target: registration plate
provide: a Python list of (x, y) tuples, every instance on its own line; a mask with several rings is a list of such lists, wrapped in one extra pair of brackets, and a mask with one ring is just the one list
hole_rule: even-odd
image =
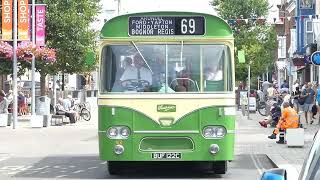
[(152, 158), (155, 159), (181, 159), (181, 153), (152, 153)]

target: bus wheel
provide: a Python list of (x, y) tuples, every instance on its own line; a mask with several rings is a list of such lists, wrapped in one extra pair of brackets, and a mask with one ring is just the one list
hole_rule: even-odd
[(214, 161), (213, 163), (213, 167), (212, 171), (213, 170), (215, 174), (225, 174), (227, 170), (227, 161)]
[(110, 175), (115, 175), (120, 174), (123, 167), (123, 165), (122, 167), (120, 163), (122, 162), (120, 162), (108, 161), (108, 171)]

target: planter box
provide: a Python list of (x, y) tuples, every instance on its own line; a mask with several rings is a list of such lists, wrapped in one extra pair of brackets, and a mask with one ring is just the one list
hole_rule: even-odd
[(31, 121), (31, 127), (35, 128), (39, 128), (43, 127), (43, 116), (41, 115), (32, 115), (31, 118), (30, 123)]
[(8, 114), (0, 114), (0, 127), (6, 127), (8, 123)]
[(302, 128), (288, 128), (290, 129), (286, 129), (286, 136), (287, 146), (290, 147), (296, 146), (299, 147), (303, 147), (304, 145), (304, 129)]

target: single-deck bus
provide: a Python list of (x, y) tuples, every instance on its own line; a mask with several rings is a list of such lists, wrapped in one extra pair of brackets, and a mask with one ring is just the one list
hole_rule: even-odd
[(209, 14), (182, 12), (151, 12), (122, 15), (114, 18), (106, 22), (101, 31), (100, 37), (101, 41), (100, 80), (100, 87), (98, 100), (99, 112), (99, 147), (100, 159), (108, 161), (108, 169), (110, 174), (119, 174), (127, 162), (136, 161), (144, 162), (149, 161), (201, 161), (211, 163), (212, 170), (218, 174), (224, 174), (227, 169), (227, 162), (234, 159), (235, 115), (235, 100), (234, 85), (235, 81), (234, 62), (234, 40), (231, 28), (223, 19)]

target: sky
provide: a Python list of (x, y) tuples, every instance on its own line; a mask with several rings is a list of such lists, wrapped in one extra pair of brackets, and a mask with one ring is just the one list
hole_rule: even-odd
[[(159, 11), (182, 11), (201, 12), (210, 14), (217, 15), (217, 13), (209, 3), (212, 0), (102, 0), (103, 5), (104, 9), (110, 9), (117, 10), (117, 1), (121, 2), (120, 10), (121, 14), (140, 12)], [(270, 8), (268, 16), (268, 22), (272, 23), (274, 18), (278, 16), (278, 11), (276, 5), (280, 3), (280, 0), (268, 0), (271, 8)], [(116, 11), (114, 15), (117, 15)]]
[(122, 6), (122, 10), (125, 12), (140, 12), (147, 11), (172, 10), (177, 11), (177, 8), (179, 11), (183, 11), (202, 12), (212, 14), (216, 14), (216, 13), (213, 8), (209, 5), (209, 0), (121, 0)]
[[(217, 14), (211, 6), (209, 6), (209, 2), (212, 0), (120, 0), (121, 4), (121, 11), (124, 13), (130, 13), (147, 11), (168, 10), (175, 10), (179, 9), (181, 11), (186, 11), (203, 12), (211, 14)], [(273, 17), (278, 15), (277, 9), (276, 5), (281, 1), (277, 0), (268, 0), (271, 8), (269, 11), (269, 16)], [(102, 2), (104, 2), (104, 6), (108, 6), (106, 5), (111, 2), (106, 0)], [(116, 0), (113, 0), (114, 4), (116, 3)]]

